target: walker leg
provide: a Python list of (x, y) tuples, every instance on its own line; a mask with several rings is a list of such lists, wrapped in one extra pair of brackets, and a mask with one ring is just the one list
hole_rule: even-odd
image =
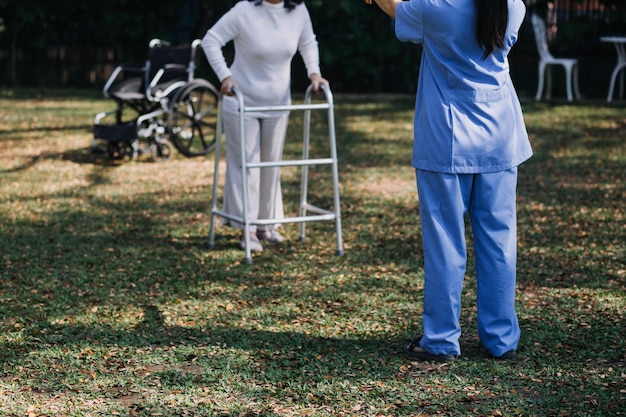
[(215, 247), (214, 237), (213, 224), (212, 226), (213, 221), (211, 221), (211, 227), (209, 239), (208, 248), (209, 250), (213, 250)]
[[(308, 165), (303, 165), (301, 173), (300, 202), (300, 216), (306, 216), (306, 206), (308, 203)], [(311, 115), (311, 110), (305, 110), (303, 117), (303, 143), (302, 160), (309, 160), (310, 131)], [(299, 241), (303, 243), (306, 239), (306, 226), (305, 222), (301, 222), (299, 226)], [(311, 101), (310, 92), (305, 97), (305, 103), (310, 105)]]
[(331, 100), (328, 101), (331, 103), (328, 113), (329, 135), (329, 141), (332, 163), (333, 193), (334, 215), (335, 219), (337, 248), (336, 253), (338, 257), (343, 255), (342, 235), (341, 218), (340, 202), (339, 187), (338, 160), (336, 148), (335, 125), (333, 107)]
[(209, 231), (209, 237), (208, 248), (211, 250), (215, 248), (215, 219), (217, 207), (217, 197), (219, 178), (219, 166), (221, 155), (221, 142), (223, 123), (221, 116), (221, 99), (218, 108), (217, 120), (216, 137), (215, 158), (213, 180), (211, 211), (211, 215)]

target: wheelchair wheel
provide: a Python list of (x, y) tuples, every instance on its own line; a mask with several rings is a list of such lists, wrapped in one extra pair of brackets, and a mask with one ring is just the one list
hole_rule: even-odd
[(202, 79), (195, 79), (179, 89), (174, 98), (170, 107), (169, 114), (170, 140), (181, 153), (188, 157), (205, 155), (212, 151), (216, 144), (216, 137), (217, 117), (219, 94), (213, 85)]

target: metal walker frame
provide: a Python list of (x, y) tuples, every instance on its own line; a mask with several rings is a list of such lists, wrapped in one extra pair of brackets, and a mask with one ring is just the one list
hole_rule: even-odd
[[(215, 217), (219, 216), (244, 225), (245, 255), (245, 262), (249, 265), (252, 261), (250, 246), (250, 226), (292, 223), (300, 223), (300, 231), (299, 240), (304, 241), (306, 236), (305, 229), (305, 223), (315, 221), (335, 221), (337, 249), (335, 254), (342, 256), (343, 252), (338, 173), (338, 162), (336, 148), (333, 95), (328, 85), (320, 84), (326, 100), (326, 103), (312, 103), (312, 86), (308, 87), (305, 94), (304, 104), (273, 106), (245, 107), (242, 94), (235, 89), (233, 90), (238, 101), (239, 111), (241, 158), (243, 201), (243, 217), (232, 215), (219, 209), (217, 205), (217, 196), (219, 176), (219, 166), (221, 149), (220, 145), (223, 126), (222, 116), (222, 99), (218, 108), (217, 136), (218, 140), (215, 149), (215, 162), (213, 183), (211, 217), (209, 236), (209, 248), (213, 249), (215, 245), (214, 239), (215, 231)], [(244, 119), (245, 113), (254, 112), (271, 112), (274, 111), (304, 111), (303, 153), (301, 160), (284, 160), (272, 162), (247, 163), (245, 151), (245, 124)], [(302, 166), (301, 178), (299, 216), (276, 219), (248, 219), (248, 190), (247, 171), (252, 168), (284, 167), (287, 166)], [(333, 210), (324, 209), (311, 204), (307, 201), (308, 183), (308, 167), (314, 165), (330, 165), (332, 170), (334, 206)], [(310, 124), (312, 110), (328, 110), (328, 120), (330, 158), (309, 159)]]

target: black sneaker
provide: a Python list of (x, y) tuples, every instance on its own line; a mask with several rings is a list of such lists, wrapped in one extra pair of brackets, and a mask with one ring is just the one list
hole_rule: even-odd
[(514, 359), (516, 355), (516, 351), (514, 350), (510, 350), (499, 356), (498, 357), (494, 356), (494, 359), (499, 360), (509, 360)]

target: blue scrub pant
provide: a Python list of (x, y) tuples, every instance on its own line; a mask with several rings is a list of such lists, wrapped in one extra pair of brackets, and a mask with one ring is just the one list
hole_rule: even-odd
[(462, 287), (466, 269), (467, 254), (465, 232), (465, 215), (469, 214), (473, 235), (477, 281), (477, 320), (478, 334), (483, 345), (491, 355), (497, 357), (506, 352), (517, 348), (520, 332), (515, 306), (516, 264), (516, 201), (517, 168), (492, 173), (470, 174), (450, 174), (416, 170), (423, 243), (425, 280), (423, 321), (424, 333), (419, 345), (428, 353), (461, 355), (459, 340), (461, 333), (460, 321)]

